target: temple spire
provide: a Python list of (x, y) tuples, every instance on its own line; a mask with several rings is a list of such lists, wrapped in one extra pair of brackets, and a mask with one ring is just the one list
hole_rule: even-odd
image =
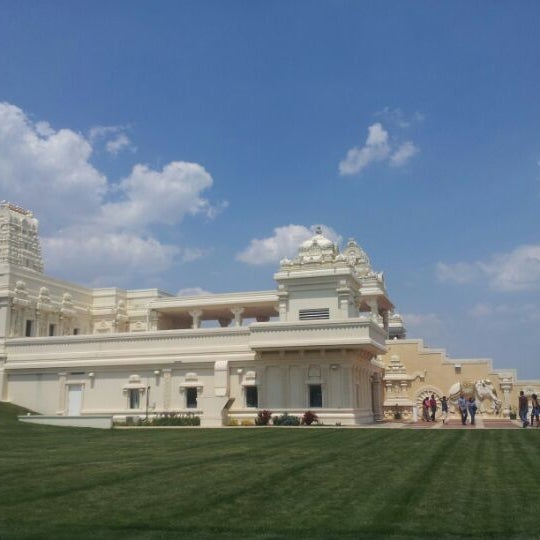
[(43, 273), (43, 263), (41, 255), (41, 250), (38, 233), (38, 220), (34, 218), (32, 212), (14, 204), (4, 201), (0, 201), (0, 264), (8, 264), (23, 267), (39, 273)]

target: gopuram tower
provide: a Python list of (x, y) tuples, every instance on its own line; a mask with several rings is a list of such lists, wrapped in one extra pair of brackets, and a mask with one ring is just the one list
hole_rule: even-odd
[(13, 265), (25, 268), (39, 273), (43, 273), (43, 264), (39, 239), (38, 234), (38, 220), (34, 218), (32, 212), (3, 200), (0, 204), (0, 265)]

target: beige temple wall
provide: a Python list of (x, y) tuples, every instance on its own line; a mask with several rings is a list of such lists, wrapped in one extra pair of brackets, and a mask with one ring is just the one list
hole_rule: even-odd
[[(490, 381), (501, 404), (498, 415), (507, 417), (509, 412), (517, 409), (519, 393), (522, 389), (529, 398), (532, 393), (540, 394), (540, 380), (519, 381), (515, 369), (494, 369), (490, 359), (452, 359), (447, 357), (445, 350), (425, 347), (422, 340), (413, 339), (387, 341), (387, 353), (380, 357), (385, 366), (385, 374), (383, 386), (385, 393), (384, 400), (385, 418), (392, 418), (397, 406), (405, 419), (413, 419), (413, 406), (418, 407), (419, 416), (421, 400), (427, 395), (433, 393), (440, 399), (445, 394), (448, 398), (451, 387), (456, 383), (464, 384), (485, 379)], [(487, 399), (486, 401), (480, 404), (480, 412), (487, 417), (498, 416)], [(454, 411), (452, 405), (449, 411)]]

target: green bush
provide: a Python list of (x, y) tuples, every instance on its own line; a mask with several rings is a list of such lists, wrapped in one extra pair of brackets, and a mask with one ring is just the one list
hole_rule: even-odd
[(299, 426), (301, 422), (299, 417), (293, 416), (287, 413), (281, 414), (283, 415), (273, 417), (272, 421), (274, 426)]
[(200, 417), (192, 413), (183, 413), (169, 412), (167, 413), (163, 413), (151, 418), (143, 419), (139, 419), (138, 424), (140, 426), (200, 426)]

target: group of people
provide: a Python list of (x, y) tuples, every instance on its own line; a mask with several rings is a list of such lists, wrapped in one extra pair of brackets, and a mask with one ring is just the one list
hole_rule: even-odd
[(460, 412), (462, 425), (466, 425), (468, 417), (470, 417), (470, 424), (475, 426), (475, 417), (477, 409), (478, 408), (475, 400), (473, 396), (472, 396), (467, 399), (463, 393), (461, 393), (458, 399), (457, 405)]
[[(429, 422), (436, 422), (436, 415), (438, 407), (436, 398), (434, 394), (431, 394), (431, 396), (426, 396), (422, 403), (422, 408), (423, 420)], [(448, 414), (448, 401), (445, 395), (441, 400), (441, 404), (442, 420), (443, 424), (447, 422)]]
[[(475, 426), (475, 418), (477, 407), (474, 397), (466, 398), (462, 393), (458, 400), (458, 408), (460, 412), (462, 424), (466, 426), (468, 417), (470, 417), (470, 424)], [(438, 405), (434, 393), (430, 396), (426, 396), (422, 403), (422, 415), (423, 421), (430, 422), (435, 422)], [(448, 420), (448, 401), (445, 395), (441, 399), (441, 415), (443, 424), (446, 424)]]
[(522, 389), (520, 392), (518, 403), (519, 416), (522, 423), (522, 427), (525, 428), (529, 425), (534, 426), (534, 421), (536, 417), (536, 426), (539, 427), (540, 425), (540, 406), (537, 395), (533, 393), (531, 396), (531, 403), (532, 409), (531, 414), (531, 418), (530, 423), (527, 418), (529, 409), (529, 402), (527, 397)]
[[(520, 419), (524, 428), (530, 425), (533, 426), (536, 418), (536, 426), (540, 428), (540, 404), (537, 394), (531, 394), (531, 405), (532, 407), (530, 421), (528, 420), (529, 404), (528, 398), (523, 391), (520, 391), (518, 407)], [(460, 413), (462, 425), (466, 425), (469, 417), (470, 419), (470, 424), (475, 426), (475, 417), (478, 408), (474, 397), (467, 398), (462, 392), (457, 400), (457, 407)], [(430, 396), (426, 396), (422, 403), (422, 415), (423, 421), (430, 422), (435, 422), (438, 405), (434, 393)], [(447, 423), (448, 417), (448, 401), (445, 395), (441, 400), (441, 404), (442, 420), (443, 424)]]

